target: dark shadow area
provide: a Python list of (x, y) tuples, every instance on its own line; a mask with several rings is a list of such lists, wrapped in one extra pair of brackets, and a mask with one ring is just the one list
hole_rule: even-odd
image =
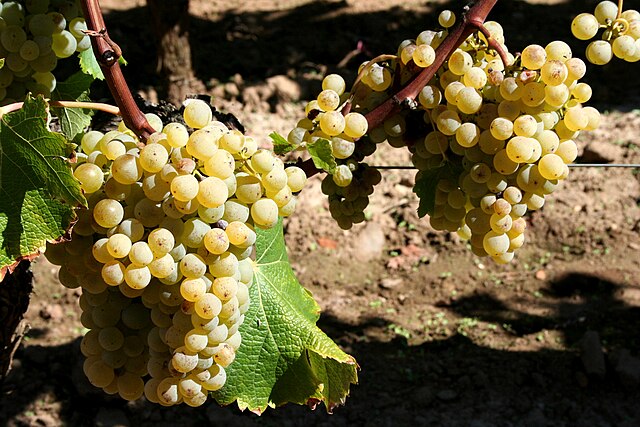
[(359, 385), (353, 387), (347, 405), (328, 415), (321, 406), (315, 411), (291, 405), (274, 411), (269, 410), (261, 417), (232, 408), (221, 410), (212, 402), (201, 408), (161, 408), (144, 402), (126, 403), (92, 388), (82, 374), (79, 340), (55, 347), (25, 346), (16, 355), (17, 363), (2, 392), (3, 408), (0, 413), (9, 420), (24, 412), (26, 404), (39, 401), (46, 392), (51, 392), (62, 405), (61, 413), (66, 425), (89, 426), (105, 420), (124, 420), (138, 426), (166, 425), (198, 426), (220, 424), (231, 426), (259, 425), (274, 426), (347, 425), (406, 426), (617, 426), (630, 427), (640, 425), (639, 388), (622, 385), (608, 360), (605, 378), (591, 378), (586, 375), (577, 350), (570, 348), (588, 329), (601, 333), (606, 352), (622, 346), (637, 355), (640, 314), (638, 307), (628, 306), (615, 296), (622, 285), (590, 276), (573, 273), (549, 284), (547, 302), (553, 313), (547, 317), (531, 316), (509, 309), (502, 303), (485, 296), (463, 299), (450, 308), (460, 314), (494, 322), (510, 321), (516, 335), (549, 328), (561, 330), (567, 338), (569, 350), (542, 349), (538, 351), (499, 350), (478, 345), (463, 335), (427, 342), (417, 346), (408, 346), (404, 339), (383, 340), (389, 325), (387, 321), (374, 317), (364, 319), (357, 324), (346, 324), (334, 317), (323, 316), (318, 325), (348, 352), (356, 357), (361, 368)]
[(561, 331), (568, 346), (575, 346), (587, 330), (597, 331), (610, 349), (626, 348), (635, 352), (640, 351), (640, 307), (627, 306), (620, 298), (624, 285), (606, 280), (596, 276), (577, 273), (569, 273), (548, 284), (540, 305), (549, 309), (553, 314), (546, 317), (531, 314), (508, 308), (505, 304), (488, 293), (475, 295), (459, 299), (449, 308), (461, 315), (499, 324), (509, 324), (514, 334), (520, 336), (537, 332), (547, 328)]
[[(435, 11), (424, 14), (398, 7), (382, 11), (353, 14), (343, 13), (347, 7), (347, 1), (313, 1), (295, 8), (276, 11), (241, 13), (230, 12), (208, 19), (192, 15), (190, 37), (196, 76), (206, 83), (213, 79), (225, 83), (238, 73), (248, 83), (262, 82), (268, 77), (284, 73), (304, 84), (305, 74), (322, 74), (324, 70), (335, 71), (338, 63), (362, 41), (368, 54), (357, 54), (340, 73), (353, 80), (359, 63), (382, 53), (394, 53), (402, 40), (416, 37), (422, 30), (437, 28), (437, 13), (447, 7), (459, 13), (463, 2), (448, 1), (434, 5)], [(563, 40), (571, 46), (575, 55), (584, 58), (587, 43), (575, 39), (570, 33), (570, 24), (573, 17), (581, 12), (592, 12), (597, 2), (572, 0), (552, 5), (540, 3), (532, 4), (521, 1), (500, 0), (488, 18), (503, 24), (508, 46), (513, 53), (532, 43), (544, 45), (552, 40)], [(156, 73), (156, 53), (151, 29), (139, 23), (150, 20), (146, 7), (110, 13), (106, 17), (112, 38), (122, 45), (125, 57), (130, 61), (124, 72), (134, 90), (157, 86), (160, 82)], [(640, 80), (634, 78), (639, 66), (616, 59), (604, 67), (590, 65), (585, 81), (596, 87), (591, 103), (601, 109), (629, 110), (634, 108), (640, 99)], [(627, 8), (635, 7), (632, 1), (628, 3)]]

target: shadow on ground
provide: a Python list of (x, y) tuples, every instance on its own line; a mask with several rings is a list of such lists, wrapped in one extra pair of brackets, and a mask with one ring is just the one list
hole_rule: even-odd
[[(361, 367), (360, 384), (354, 387), (345, 407), (337, 408), (334, 415), (327, 415), (321, 407), (313, 412), (305, 407), (287, 406), (259, 417), (233, 409), (221, 409), (213, 404), (200, 408), (160, 408), (144, 403), (128, 404), (98, 392), (88, 384), (82, 373), (79, 340), (55, 347), (23, 346), (16, 355), (17, 363), (4, 387), (0, 417), (19, 425), (20, 416), (30, 404), (46, 404), (48, 394), (62, 405), (61, 415), (68, 426), (115, 425), (161, 426), (168, 425), (198, 426), (222, 423), (229, 426), (260, 425), (274, 426), (351, 425), (401, 426), (405, 425), (488, 426), (634, 426), (640, 424), (640, 412), (637, 405), (640, 395), (637, 385), (634, 389), (624, 388), (610, 369), (604, 379), (587, 378), (576, 350), (577, 339), (590, 329), (598, 331), (604, 339), (606, 349), (624, 347), (635, 353), (639, 349), (637, 332), (640, 327), (638, 308), (629, 306), (615, 296), (621, 285), (587, 275), (571, 274), (549, 285), (548, 291), (557, 301), (550, 317), (533, 317), (509, 310), (499, 301), (480, 296), (458, 301), (451, 309), (463, 315), (498, 322), (508, 319), (516, 336), (547, 328), (557, 329), (566, 335), (567, 351), (543, 350), (527, 352), (493, 349), (480, 346), (462, 335), (409, 347), (404, 340), (381, 341), (373, 338), (389, 328), (387, 322), (378, 318), (368, 318), (355, 325), (345, 324), (335, 317), (323, 317), (319, 325), (347, 351), (356, 357)], [(575, 304), (566, 304), (567, 297), (578, 296)]]

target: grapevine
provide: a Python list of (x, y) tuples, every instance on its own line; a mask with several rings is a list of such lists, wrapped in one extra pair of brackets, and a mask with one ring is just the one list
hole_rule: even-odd
[[(319, 308), (292, 277), (285, 254), (268, 254), (281, 226), (281, 218), (293, 215), (308, 178), (320, 173), (331, 216), (344, 231), (366, 221), (365, 211), (386, 166), (375, 166), (367, 159), (383, 144), (409, 151), (416, 174), (414, 192), (420, 200), (418, 212), (436, 230), (456, 233), (478, 257), (489, 257), (499, 264), (510, 263), (526, 241), (527, 213), (541, 209), (548, 198), (568, 176), (579, 151), (575, 142), (580, 133), (597, 129), (601, 114), (588, 104), (593, 89), (583, 81), (588, 66), (561, 40), (510, 51), (501, 24), (486, 19), (498, 0), (478, 0), (457, 14), (446, 9), (438, 16), (439, 29), (428, 29), (400, 43), (395, 53), (380, 55), (361, 64), (351, 85), (339, 74), (328, 74), (322, 81), (322, 89), (284, 138), (273, 132), (274, 151), (259, 147), (256, 139), (213, 116), (211, 105), (199, 98), (184, 101), (180, 119), (165, 123), (155, 114), (144, 114), (137, 106), (121, 71), (122, 51), (107, 29), (97, 0), (74, 1), (40, 0), (0, 2), (0, 118), (7, 129), (32, 144), (45, 134), (50, 145), (34, 148), (40, 163), (34, 169), (37, 196), (45, 198), (57, 226), (39, 237), (35, 249), (12, 243), (2, 272), (42, 251), (50, 262), (59, 266), (58, 279), (68, 289), (80, 289), (81, 324), (89, 331), (82, 338), (83, 370), (92, 385), (127, 400), (145, 399), (163, 406), (202, 406), (211, 395), (224, 404), (237, 400), (240, 407), (260, 411), (280, 403), (324, 401), (328, 409), (344, 401), (357, 377), (355, 361), (315, 328)], [(640, 13), (603, 0), (592, 13), (578, 14), (570, 26), (578, 40), (591, 40), (602, 30), (602, 37), (586, 46), (586, 58), (595, 65), (606, 65), (614, 56), (633, 63), (640, 59)], [(71, 99), (56, 99), (57, 81), (54, 72), (58, 61), (76, 54), (93, 57), (117, 106), (87, 102), (89, 81)], [(50, 120), (57, 110), (99, 109), (123, 117), (116, 130), (90, 130), (87, 112), (74, 132), (54, 133), (49, 130)], [(266, 393), (250, 402), (235, 373), (260, 366), (246, 366), (250, 351), (276, 359)], [(264, 319), (272, 315), (291, 328), (272, 334), (271, 352), (256, 346), (254, 335), (262, 328), (255, 304), (265, 282), (277, 289), (279, 312), (268, 312), (259, 300)], [(271, 390), (303, 374), (310, 376), (307, 394), (272, 401)], [(293, 152), (307, 158), (288, 165), (278, 156)], [(338, 372), (336, 389), (321, 393), (331, 379), (327, 371)], [(295, 330), (292, 319), (297, 316), (305, 327)], [(272, 239), (257, 254), (259, 239)], [(34, 127), (13, 129), (33, 118)], [(41, 173), (50, 168), (55, 178)]]

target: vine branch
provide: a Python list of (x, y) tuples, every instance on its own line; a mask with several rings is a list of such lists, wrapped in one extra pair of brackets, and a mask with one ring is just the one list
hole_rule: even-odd
[[(74, 108), (78, 108), (96, 110), (102, 111), (114, 115), (120, 115), (120, 109), (117, 107), (109, 104), (93, 102), (75, 101), (62, 101), (47, 100), (50, 107)], [(24, 102), (17, 102), (0, 107), (0, 118), (6, 114), (19, 110), (23, 106)]]
[(125, 79), (118, 61), (121, 55), (121, 51), (118, 45), (110, 39), (98, 0), (80, 0), (81, 5), (88, 29), (87, 34), (91, 37), (92, 49), (104, 75), (110, 91), (119, 109), (125, 125), (137, 135), (142, 141), (146, 141), (149, 136), (155, 131), (147, 121), (144, 114), (137, 106)]

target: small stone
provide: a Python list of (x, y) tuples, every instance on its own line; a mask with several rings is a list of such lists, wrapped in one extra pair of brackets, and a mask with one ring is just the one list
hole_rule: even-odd
[(52, 304), (42, 308), (39, 313), (40, 317), (45, 320), (60, 321), (64, 316), (64, 310), (60, 304)]
[(385, 236), (381, 226), (374, 222), (370, 222), (361, 231), (356, 238), (354, 242), (353, 251), (356, 259), (362, 262), (367, 262), (381, 257), (384, 251), (385, 240)]
[(395, 277), (397, 278), (388, 278), (382, 279), (379, 286), (384, 289), (393, 289), (403, 284), (403, 278), (399, 278)]
[(457, 398), (459, 394), (455, 391), (450, 389), (446, 389), (438, 392), (437, 395), (438, 398), (443, 401), (451, 401)]
[(284, 75), (277, 75), (267, 79), (266, 82), (280, 102), (289, 102), (298, 101), (301, 97), (301, 89), (299, 83)]
[(603, 352), (599, 335), (596, 331), (587, 331), (582, 338), (580, 342), (581, 358), (584, 368), (587, 374), (595, 376), (602, 379), (606, 373), (606, 368), (604, 354)]
[(547, 276), (546, 271), (541, 269), (537, 271), (536, 270), (535, 277), (536, 279), (542, 281), (546, 280)]
[(36, 416), (36, 417), (34, 421), (34, 425), (46, 427), (54, 427), (60, 425), (60, 420), (57, 420), (53, 415), (46, 413), (41, 413)]

